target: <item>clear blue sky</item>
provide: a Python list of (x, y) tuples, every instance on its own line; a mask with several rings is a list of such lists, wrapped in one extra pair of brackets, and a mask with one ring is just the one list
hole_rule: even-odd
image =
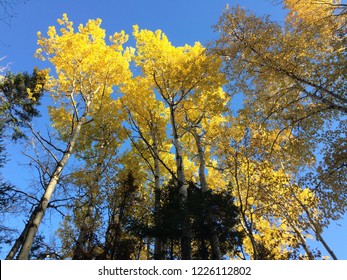
[[(77, 25), (85, 22), (89, 19), (101, 18), (103, 21), (102, 26), (110, 34), (123, 30), (130, 35), (132, 31), (132, 26), (136, 23), (139, 27), (153, 30), (158, 29), (163, 30), (174, 45), (193, 44), (196, 40), (205, 43), (217, 36), (210, 27), (217, 23), (219, 16), (227, 4), (232, 5), (239, 4), (259, 14), (270, 14), (273, 19), (281, 20), (285, 12), (278, 6), (272, 6), (272, 0), (247, 0), (243, 1), (223, 0), (177, 0), (173, 1), (153, 0), (112, 0), (57, 0), (53, 1), (41, 0), (29, 0), (24, 4), (19, 4), (15, 9), (16, 15), (12, 18), (10, 26), (0, 22), (0, 57), (7, 57), (0, 64), (8, 64), (12, 72), (26, 71), (31, 72), (36, 65), (43, 69), (49, 66), (32, 57), (36, 49), (37, 31), (46, 32), (49, 25), (56, 25), (56, 19), (61, 17), (63, 13), (67, 13), (69, 18)], [(324, 235), (339, 259), (347, 259), (347, 230), (346, 221), (339, 221), (342, 227), (333, 225), (328, 229)], [(30, 178), (30, 174), (24, 171), (24, 167), (17, 164), (21, 160), (16, 152), (19, 146), (9, 147), (8, 152), (10, 161), (6, 168), (2, 171), (5, 178), (18, 185), (25, 184), (26, 179)], [(327, 254), (322, 250), (323, 255)], [(47, 120), (41, 120), (47, 123)]]

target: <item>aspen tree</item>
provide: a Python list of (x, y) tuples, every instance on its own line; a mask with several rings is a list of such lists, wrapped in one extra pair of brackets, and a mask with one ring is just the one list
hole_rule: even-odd
[(172, 142), (175, 148), (177, 183), (181, 197), (183, 216), (181, 245), (182, 253), (182, 259), (191, 259), (191, 239), (189, 225), (189, 220), (187, 216), (186, 206), (188, 195), (188, 185), (185, 173), (185, 167), (183, 154), (182, 135), (182, 123), (180, 123), (180, 106), (186, 102), (187, 98), (197, 90), (208, 92), (211, 89), (220, 86), (223, 82), (223, 77), (219, 72), (219, 60), (215, 61), (212, 57), (207, 56), (204, 49), (200, 43), (196, 43), (192, 46), (174, 47), (169, 41), (165, 34), (158, 30), (154, 32), (147, 30), (141, 30), (135, 25), (133, 34), (136, 40), (136, 55), (134, 59), (137, 65), (141, 67), (144, 76), (152, 79), (153, 87), (169, 109), (169, 113), (172, 133)]
[[(124, 95), (121, 100), (124, 107), (129, 116), (129, 124), (132, 129), (144, 143), (148, 152), (144, 151), (133, 139), (132, 142), (134, 147), (149, 165), (151, 172), (154, 177), (154, 223), (158, 226), (160, 218), (158, 214), (161, 206), (161, 199), (160, 194), (165, 170), (167, 165), (163, 166), (165, 156), (164, 154), (169, 152), (171, 144), (166, 138), (166, 127), (168, 123), (168, 111), (164, 106), (163, 102), (155, 98), (155, 94), (153, 90), (153, 81), (147, 78), (141, 77), (136, 77), (121, 88)], [(162, 242), (160, 238), (156, 236), (154, 247), (154, 259), (161, 259), (162, 253)]]
[[(61, 154), (61, 158), (55, 157), (56, 163), (49, 181), (46, 187), (39, 204), (33, 211), (23, 232), (25, 236), (17, 259), (27, 259), (35, 236), (64, 168), (74, 151), (76, 144), (85, 124), (92, 121), (91, 109), (94, 99), (102, 98), (103, 95), (111, 95), (113, 85), (119, 85), (130, 76), (128, 65), (129, 57), (123, 51), (122, 45), (127, 39), (125, 32), (117, 33), (110, 37), (111, 45), (107, 45), (105, 41), (105, 31), (100, 28), (101, 20), (90, 20), (85, 26), (81, 25), (75, 30), (72, 23), (65, 13), (62, 18), (57, 21), (62, 26), (59, 33), (54, 26), (49, 27), (47, 37), (43, 37), (39, 31), (38, 36), (38, 43), (40, 47), (35, 54), (42, 59), (48, 59), (54, 66), (56, 70), (56, 77), (51, 77), (48, 87), (57, 106), (51, 107), (50, 112), (54, 127), (60, 132), (61, 138), (66, 144), (65, 149), (56, 148)], [(50, 147), (55, 147), (52, 142)]]

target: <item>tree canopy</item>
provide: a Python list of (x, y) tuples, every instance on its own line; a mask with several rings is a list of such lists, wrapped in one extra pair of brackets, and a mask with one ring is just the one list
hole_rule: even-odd
[[(31, 141), (36, 149), (26, 154), (37, 171), (39, 178), (32, 188), (14, 189), (8, 184), (3, 185), (4, 194), (0, 202), (3, 210), (11, 200), (25, 204), (25, 199), (31, 198), (32, 205), (25, 214), (27, 221), (19, 237), (12, 241), (7, 259), (288, 259), (307, 259), (338, 258), (322, 235), (330, 223), (341, 218), (346, 213), (346, 124), (347, 102), (345, 78), (346, 73), (346, 6), (339, 1), (280, 1), (289, 12), (281, 24), (238, 7), (227, 7), (215, 27), (219, 37), (204, 47), (199, 41), (191, 45), (174, 46), (164, 32), (133, 27), (134, 46), (126, 48), (129, 36), (123, 30), (107, 38), (100, 19), (91, 20), (76, 28), (65, 13), (58, 21), (59, 28), (50, 26), (46, 35), (38, 31), (37, 57), (49, 63), (54, 71), (34, 69), (33, 74), (9, 74), (1, 80), (0, 130), (9, 132), (14, 140)], [(50, 93), (49, 114), (52, 130), (45, 135), (37, 132), (30, 121), (40, 113), (39, 101), (44, 92)], [(39, 229), (48, 209), (60, 219), (58, 244), (48, 244)], [(240, 93), (244, 104), (236, 112), (233, 108), (233, 99)], [(324, 252), (312, 245), (311, 238), (321, 243)], [(23, 195), (10, 197), (11, 193)]]

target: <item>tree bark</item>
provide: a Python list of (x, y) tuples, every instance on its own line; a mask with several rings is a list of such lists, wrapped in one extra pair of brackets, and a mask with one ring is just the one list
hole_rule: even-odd
[(210, 235), (210, 239), (212, 254), (212, 259), (216, 260), (220, 260), (222, 258), (220, 248), (219, 240), (215, 225), (215, 217), (211, 210), (211, 208), (208, 202), (206, 202), (206, 194), (208, 191), (208, 187), (205, 174), (206, 164), (204, 154), (204, 150), (201, 141), (201, 137), (194, 128), (192, 132), (195, 139), (196, 145), (198, 151), (199, 165), (199, 177), (201, 186), (201, 190), (203, 195), (205, 210), (207, 214), (206, 218), (209, 231)]
[[(312, 218), (309, 210), (304, 203), (302, 203), (293, 190), (293, 188), (291, 192), (291, 193), (299, 204), (303, 209), (307, 215), (311, 228), (312, 228), (316, 235), (316, 239), (321, 242), (324, 247), (330, 255), (334, 260), (337, 260), (337, 258), (335, 254), (329, 246), (325, 241), (321, 234), (316, 222), (315, 223), (314, 218)], [(284, 172), (285, 172), (284, 164), (281, 161), (281, 166)], [(292, 186), (290, 181), (288, 177), (288, 183), (290, 184), (291, 188)]]
[(174, 106), (170, 103), (170, 116), (173, 134), (173, 145), (175, 146), (176, 158), (177, 175), (178, 185), (180, 197), (180, 206), (182, 214), (181, 239), (181, 256), (183, 260), (188, 260), (192, 259), (191, 238), (191, 233), (189, 221), (187, 204), (188, 196), (188, 185), (185, 178), (183, 161), (182, 152), (182, 147), (180, 142), (180, 138), (178, 134), (175, 116), (175, 111)]
[(295, 194), (296, 193), (292, 192), (295, 198), (300, 205), (304, 210), (306, 213), (311, 226), (311, 227), (316, 235), (316, 239), (321, 242), (323, 246), (334, 260), (337, 260), (338, 258), (326, 242), (322, 236), (316, 222), (315, 223), (314, 218), (312, 218), (308, 208), (305, 206)]
[(20, 236), (19, 236), (6, 257), (6, 260), (13, 260), (16, 255), (18, 252), (21, 246), (28, 231), (30, 225), (32, 221), (30, 219), (32, 219), (34, 215), (31, 215), (31, 216), (29, 220), (25, 226)]
[(35, 237), (44, 215), (48, 206), (50, 200), (54, 191), (59, 180), (63, 170), (67, 163), (73, 151), (82, 126), (85, 120), (86, 113), (92, 100), (86, 101), (85, 111), (82, 117), (77, 119), (76, 123), (72, 130), (69, 142), (65, 151), (61, 159), (57, 162), (56, 166), (44, 193), (38, 205), (32, 214), (27, 225), (28, 229), (25, 235), (18, 257), (19, 260), (24, 260), (28, 259), (31, 248)]

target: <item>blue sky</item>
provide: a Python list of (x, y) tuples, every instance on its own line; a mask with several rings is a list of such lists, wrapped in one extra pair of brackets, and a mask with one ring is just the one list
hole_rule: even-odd
[[(281, 20), (286, 12), (278, 6), (272, 6), (273, 0), (247, 0), (243, 1), (223, 0), (178, 0), (174, 1), (146, 0), (113, 1), (109, 0), (56, 0), (52, 1), (42, 0), (30, 0), (23, 4), (19, 4), (15, 9), (16, 15), (12, 19), (9, 25), (0, 22), (0, 57), (6, 57), (0, 64), (8, 64), (12, 72), (26, 71), (31, 72), (34, 67), (45, 68), (50, 66), (34, 58), (33, 55), (37, 47), (37, 30), (45, 34), (49, 25), (56, 25), (56, 19), (61, 17), (63, 13), (67, 13), (69, 18), (77, 25), (85, 22), (89, 19), (101, 18), (103, 21), (102, 26), (110, 34), (122, 30), (130, 35), (132, 31), (132, 26), (136, 23), (139, 27), (153, 30), (160, 29), (166, 34), (171, 42), (175, 45), (192, 44), (196, 41), (206, 43), (216, 37), (211, 26), (216, 24), (221, 13), (227, 4), (232, 5), (239, 4), (259, 14), (270, 14), (273, 19)], [(347, 232), (346, 221), (340, 221), (341, 226), (332, 225), (324, 235), (339, 259), (347, 259), (347, 244), (346, 240)], [(17, 165), (21, 160), (16, 152), (17, 147), (13, 146), (8, 149), (10, 162), (3, 171), (4, 177), (16, 184), (23, 184), (25, 178), (31, 175), (24, 171), (23, 166)], [(129, 44), (133, 44), (130, 39)]]
[(139, 27), (153, 30), (162, 28), (174, 45), (191, 44), (197, 41), (206, 42), (215, 36), (211, 26), (217, 23), (220, 14), (227, 4), (240, 4), (261, 14), (275, 11), (274, 18), (279, 18), (283, 11), (277, 7), (271, 5), (272, 0), (250, 1), (206, 0), (182, 0), (170, 1), (144, 0), (120, 1), (100, 0), (96, 1), (90, 0), (69, 0), (50, 1), (40, 0), (30, 0), (23, 4), (18, 5), (15, 10), (16, 15), (11, 21), (10, 26), (0, 24), (0, 57), (6, 56), (6, 62), (11, 64), (11, 71), (29, 71), (36, 65), (41, 63), (32, 57), (36, 49), (37, 31), (46, 32), (49, 25), (56, 25), (56, 19), (61, 17), (63, 13), (67, 13), (69, 17), (75, 24), (84, 23), (89, 19), (100, 18), (104, 21), (102, 25), (110, 35), (117, 31), (124, 30), (131, 35), (132, 27), (136, 23)]

